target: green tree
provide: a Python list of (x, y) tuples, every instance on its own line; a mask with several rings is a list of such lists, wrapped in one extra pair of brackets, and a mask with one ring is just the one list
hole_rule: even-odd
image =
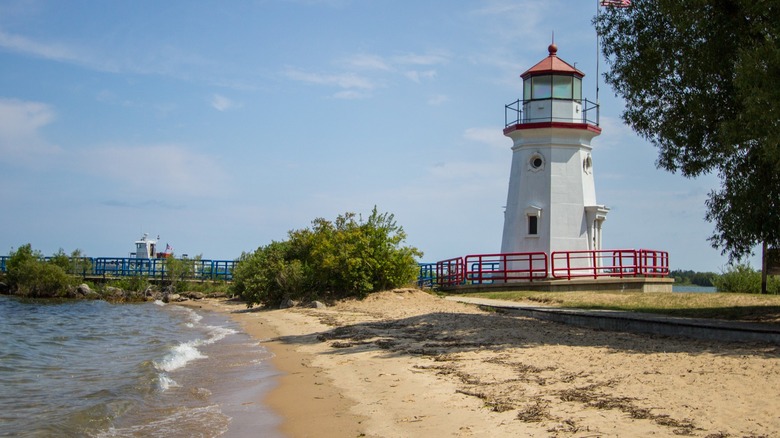
[(418, 272), (416, 257), (421, 257), (421, 252), (415, 248), (402, 245), (407, 237), (402, 227), (398, 226), (392, 214), (378, 212), (376, 206), (366, 221), (352, 212), (341, 215), (333, 222), (320, 218), (313, 220), (310, 228), (289, 231), (287, 241), (271, 243), (249, 254), (243, 254), (233, 272), (233, 292), (239, 295), (251, 306), (258, 303), (273, 305), (285, 299), (318, 299), (331, 300), (349, 296), (362, 298), (368, 293), (400, 286), (413, 282)]
[(27, 243), (18, 247), (16, 251), (11, 251), (7, 263), (7, 276), (9, 283), (12, 288), (20, 282), (24, 273), (24, 267), (33, 263), (38, 262), (43, 259), (43, 255), (39, 251), (33, 250), (31, 244)]
[(91, 261), (80, 249), (76, 249), (72, 251), (70, 256), (69, 273), (75, 275), (84, 276), (91, 273), (92, 265)]
[(53, 262), (46, 262), (39, 251), (34, 251), (29, 243), (21, 246), (15, 251), (11, 253), (7, 265), (7, 277), (11, 291), (16, 295), (39, 298), (48, 297), (66, 297), (69, 291), (75, 284), (74, 279), (67, 275), (66, 271), (59, 265), (67, 262), (67, 256), (53, 258)]
[(49, 258), (49, 263), (50, 263), (59, 267), (66, 273), (70, 270), (70, 259), (63, 249), (61, 247), (53, 256)]
[(772, 0), (634, 0), (629, 8), (605, 8), (595, 21), (601, 44), (610, 67), (605, 79), (626, 102), (623, 120), (659, 149), (658, 166), (672, 172), (680, 171), (687, 178), (717, 171), (722, 186), (708, 195), (706, 219), (715, 225), (709, 242), (735, 261), (749, 254), (757, 244), (763, 242), (780, 247), (780, 95), (777, 81), (780, 76), (780, 7)]
[(195, 267), (199, 265), (202, 258), (201, 254), (192, 259), (185, 257), (178, 259), (172, 254), (169, 257), (165, 258), (164, 265), (166, 283), (174, 288), (175, 290), (180, 292), (186, 288), (186, 284), (185, 280), (195, 278)]
[(303, 286), (304, 279), (301, 260), (289, 260), (291, 246), (289, 242), (274, 242), (259, 248), (251, 253), (243, 253), (233, 271), (233, 282), (231, 286), (232, 291), (246, 301), (250, 307), (254, 304), (277, 304), (286, 299), (300, 298), (307, 291)]
[[(718, 292), (748, 293), (757, 294), (762, 293), (762, 287), (761, 272), (753, 269), (747, 264), (735, 264), (727, 267), (721, 275), (715, 278), (713, 282)], [(769, 294), (776, 294), (780, 293), (780, 278), (774, 277), (769, 279), (767, 289)]]
[(682, 271), (684, 270), (674, 270), (670, 272), (670, 277), (674, 278), (676, 284), (684, 285), (689, 284), (706, 287), (710, 287), (714, 285), (713, 282), (718, 275), (712, 272), (697, 272), (690, 270)]

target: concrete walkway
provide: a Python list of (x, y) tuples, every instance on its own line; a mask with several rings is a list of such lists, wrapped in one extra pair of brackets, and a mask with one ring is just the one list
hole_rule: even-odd
[(567, 324), (603, 330), (648, 333), (669, 336), (677, 336), (731, 342), (760, 342), (780, 345), (780, 324), (755, 323), (708, 319), (688, 318), (630, 312), (606, 310), (585, 310), (526, 305), (511, 301), (459, 296), (447, 296), (446, 299), (459, 302), (509, 311), (525, 316)]

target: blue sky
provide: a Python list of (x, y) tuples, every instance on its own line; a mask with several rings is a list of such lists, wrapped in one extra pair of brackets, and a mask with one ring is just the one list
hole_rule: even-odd
[[(595, 0), (503, 0), (399, 1), (395, 0), (115, 1), (3, 0), (0, 7), (0, 254), (27, 243), (46, 254), (79, 248), (90, 256), (126, 256), (144, 231), (173, 246), (176, 253), (228, 260), (275, 240), (285, 239), (288, 230), (306, 227), (318, 216), (331, 220), (347, 211), (368, 215), (375, 204), (380, 212), (392, 212), (408, 234), (407, 243), (424, 251), (424, 261), (499, 251), (511, 158), (511, 140), (503, 136), (504, 106), (523, 95), (519, 74), (546, 56), (553, 31), (560, 57), (586, 73), (584, 95), (594, 101), (596, 78)], [(612, 208), (604, 227), (604, 248), (649, 248), (669, 251), (672, 268), (719, 271), (727, 262), (706, 240), (714, 227), (704, 220), (706, 194), (719, 185), (714, 175), (691, 180), (655, 168), (656, 150), (620, 122), (623, 103), (602, 80), (600, 96), (602, 135), (594, 140), (593, 160), (598, 202)]]

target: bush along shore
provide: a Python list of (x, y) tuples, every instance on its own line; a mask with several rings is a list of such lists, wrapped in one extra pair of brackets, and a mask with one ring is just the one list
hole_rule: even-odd
[(121, 281), (104, 284), (92, 284), (84, 283), (68, 285), (64, 287), (51, 290), (38, 290), (32, 294), (27, 291), (12, 288), (8, 283), (6, 278), (0, 277), (0, 295), (7, 295), (33, 299), (75, 299), (98, 300), (121, 303), (131, 303), (148, 301), (177, 302), (192, 300), (199, 300), (207, 297), (214, 298), (223, 298), (227, 296), (222, 285), (206, 286), (196, 285), (198, 290), (180, 290), (181, 286), (168, 285), (160, 288), (150, 284), (141, 290), (119, 287), (111, 284), (121, 284)]
[[(104, 283), (97, 284), (84, 282), (83, 278), (71, 272), (81, 272), (83, 267), (77, 265), (84, 262), (78, 249), (70, 257), (61, 252), (47, 260), (27, 243), (11, 253), (7, 263), (5, 275), (0, 274), (0, 294), (36, 299), (99, 299), (114, 302), (138, 302), (160, 300), (166, 302), (173, 302), (191, 299), (200, 299), (206, 296), (217, 297), (225, 297), (228, 289), (227, 282), (206, 282), (198, 283), (183, 281), (185, 272), (164, 282), (153, 284), (144, 276), (127, 277), (108, 280)], [(171, 272), (178, 272), (173, 264), (182, 262), (171, 259)]]
[(380, 213), (375, 206), (365, 221), (362, 216), (347, 212), (332, 222), (322, 218), (314, 219), (310, 228), (289, 231), (289, 240), (275, 241), (252, 252), (243, 254), (234, 270), (232, 283), (220, 282), (198, 283), (183, 281), (191, 276), (191, 266), (173, 257), (165, 259), (166, 282), (153, 285), (143, 276), (118, 278), (97, 286), (81, 283), (84, 279), (74, 274), (90, 270), (81, 251), (76, 249), (69, 256), (62, 250), (47, 260), (28, 243), (11, 252), (6, 265), (7, 273), (0, 286), (0, 293), (32, 298), (87, 298), (126, 302), (153, 300), (197, 299), (202, 296), (236, 296), (245, 301), (248, 307), (256, 305), (277, 306), (291, 303), (332, 301), (350, 297), (364, 298), (371, 293), (412, 284), (416, 281), (418, 270), (417, 259), (423, 256), (417, 248), (405, 245), (406, 234), (390, 213)]

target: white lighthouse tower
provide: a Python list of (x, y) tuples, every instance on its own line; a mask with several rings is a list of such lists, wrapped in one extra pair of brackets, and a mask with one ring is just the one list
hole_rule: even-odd
[(582, 80), (584, 74), (557, 56), (557, 46), (551, 43), (548, 56), (522, 74), (523, 84), (523, 99), (506, 106), (506, 126), (503, 134), (513, 139), (511, 168), (502, 240), (501, 253), (542, 252), (549, 254), (556, 251), (601, 250), (602, 225), (609, 210), (596, 202), (591, 141), (602, 132), (598, 125), (598, 106), (582, 98)]

